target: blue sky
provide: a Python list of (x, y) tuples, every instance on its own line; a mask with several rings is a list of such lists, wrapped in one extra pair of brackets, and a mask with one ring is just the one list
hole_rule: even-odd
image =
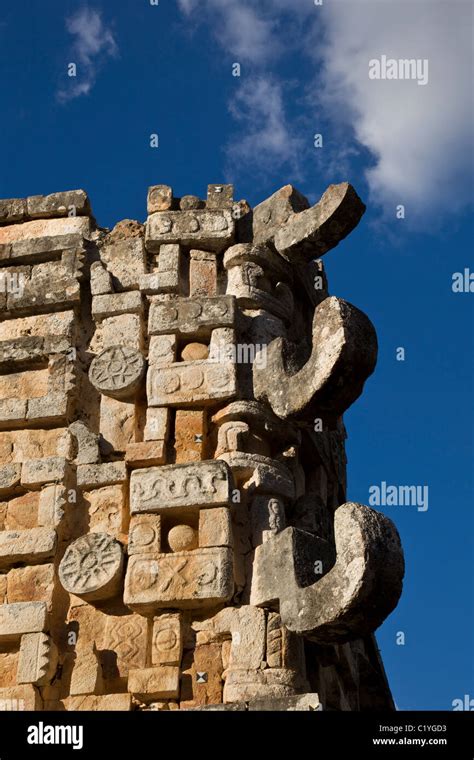
[[(0, 176), (0, 197), (13, 197), (81, 187), (88, 191), (99, 224), (110, 227), (123, 218), (145, 219), (147, 185), (170, 183), (176, 194), (205, 194), (207, 182), (234, 181), (237, 196), (254, 204), (290, 181), (315, 202), (329, 183), (350, 180), (369, 208), (357, 230), (325, 259), (331, 292), (365, 310), (377, 328), (380, 346), (378, 367), (360, 400), (347, 412), (349, 499), (367, 504), (371, 484), (428, 485), (429, 509), (423, 513), (414, 506), (380, 507), (397, 523), (405, 550), (407, 569), (404, 593), (398, 607), (376, 634), (399, 709), (451, 709), (452, 700), (474, 694), (473, 671), (473, 318), (473, 293), (452, 293), (452, 273), (474, 268), (472, 207), (473, 105), (470, 89), (472, 5), (468, 2), (370, 2), (327, 0), (318, 8), (312, 0), (160, 0), (156, 7), (147, 0), (121, 0), (115, 3), (48, 0), (28, 7), (4, 3), (0, 25), (4, 154)], [(369, 81), (367, 62), (382, 55), (429, 60), (430, 79), (424, 87), (415, 81)], [(323, 148), (314, 148), (314, 134), (323, 134)], [(152, 133), (159, 135), (159, 149), (149, 147)], [(405, 347), (405, 361), (396, 361), (396, 348)], [(405, 219), (396, 219), (395, 208), (405, 205)], [(67, 77), (69, 63), (76, 63), (77, 77)], [(240, 77), (231, 76), (234, 62), (241, 65)], [(405, 646), (395, 644), (399, 631), (405, 633)]]

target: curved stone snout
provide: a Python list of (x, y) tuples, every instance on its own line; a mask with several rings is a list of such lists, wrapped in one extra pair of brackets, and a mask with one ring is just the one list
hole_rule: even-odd
[(336, 297), (328, 297), (317, 306), (314, 313), (312, 329), (312, 353), (306, 364), (296, 373), (290, 375), (285, 367), (283, 358), (284, 350), (283, 339), (278, 337), (267, 346), (266, 362), (256, 361), (253, 367), (253, 382), (255, 398), (261, 401), (267, 401), (276, 415), (283, 419), (296, 414), (308, 411), (313, 407), (320, 412), (328, 412), (340, 415), (361, 395), (365, 381), (374, 371), (377, 358), (377, 339), (375, 329), (366, 315), (351, 304)]
[(301, 585), (300, 569), (311, 555), (314, 570), (313, 577), (324, 568), (327, 556), (323, 541), (295, 528), (287, 528), (261, 545), (256, 549), (251, 598), (251, 604), (259, 606), (272, 606), (279, 602), (281, 620), (289, 630), (321, 643), (342, 643), (371, 633), (379, 626), (395, 607), (401, 594), (404, 571), (404, 558), (397, 529), (391, 520), (382, 514), (362, 505), (349, 502), (336, 508), (334, 525), (336, 549), (336, 560), (331, 569), (310, 585)]

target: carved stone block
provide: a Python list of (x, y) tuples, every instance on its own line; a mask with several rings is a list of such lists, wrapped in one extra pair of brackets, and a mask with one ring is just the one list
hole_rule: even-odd
[(42, 632), (46, 630), (48, 624), (47, 609), (46, 603), (42, 602), (21, 602), (17, 603), (0, 605), (0, 643), (4, 643), (18, 641), (24, 634)]
[(161, 551), (161, 516), (153, 514), (137, 514), (131, 516), (129, 528), (129, 532), (128, 555), (143, 554), (155, 555)]
[(20, 562), (27, 564), (33, 564), (42, 562), (47, 559), (51, 558), (55, 552), (57, 541), (57, 536), (55, 531), (48, 528), (33, 528), (29, 529), (16, 531), (0, 531), (0, 569), (6, 569)]
[(173, 509), (194, 508), (213, 506), (221, 506), (229, 503), (232, 484), (231, 474), (227, 464), (216, 460), (210, 460), (197, 463), (165, 466), (157, 468), (149, 468), (132, 472), (130, 480), (130, 509), (132, 514), (143, 512), (166, 512)]
[(146, 246), (149, 251), (154, 252), (158, 251), (161, 245), (179, 242), (183, 245), (200, 247), (211, 251), (219, 252), (226, 246), (231, 244), (235, 235), (234, 221), (229, 210), (225, 209), (221, 211), (193, 210), (187, 211), (169, 211), (151, 214), (148, 218), (146, 232)]
[(62, 457), (46, 457), (41, 459), (30, 460), (23, 463), (21, 477), (21, 482), (23, 486), (32, 488), (41, 486), (46, 483), (65, 480), (68, 476), (68, 462)]
[(158, 699), (171, 699), (179, 697), (179, 681), (180, 673), (178, 667), (165, 665), (161, 665), (156, 667), (132, 670), (129, 675), (128, 684), (128, 688), (131, 693), (139, 699), (146, 701), (150, 701)]
[(43, 686), (50, 682), (55, 673), (58, 661), (58, 656), (57, 649), (50, 636), (43, 633), (38, 632), (23, 635), (21, 639), (20, 653), (17, 677), (17, 684), (31, 683), (39, 686)]
[(59, 567), (59, 578), (64, 588), (71, 593), (89, 601), (95, 601), (110, 598), (116, 595), (120, 588), (122, 580), (123, 556), (121, 545), (106, 533), (91, 533), (75, 540), (66, 551)]
[(164, 185), (155, 185), (148, 188), (147, 205), (147, 213), (150, 214), (170, 209), (173, 201), (173, 192), (171, 187)]
[(151, 623), (147, 618), (133, 614), (116, 616), (108, 614), (105, 625), (104, 650), (109, 656), (105, 658), (105, 676), (112, 679), (116, 673), (122, 678), (127, 677), (131, 670), (145, 667), (147, 663), (148, 640)]
[(79, 465), (77, 468), (77, 486), (84, 489), (96, 488), (117, 483), (124, 483), (127, 479), (127, 470), (124, 462), (119, 461), (115, 462), (108, 462), (101, 464)]
[(151, 660), (153, 665), (173, 665), (177, 666), (180, 664), (183, 650), (183, 626), (181, 613), (164, 613), (159, 616), (154, 618), (153, 626), (152, 639)]
[(232, 399), (237, 393), (235, 364), (229, 363), (216, 363), (204, 361), (194, 361), (177, 363), (168, 367), (150, 367), (147, 374), (147, 393), (149, 404), (153, 406), (187, 406), (197, 404), (206, 405), (215, 405), (217, 401)]
[(188, 609), (199, 608), (227, 601), (233, 593), (233, 572), (231, 551), (225, 548), (199, 550), (169, 554), (160, 554), (153, 557), (145, 555), (134, 555), (130, 557), (125, 581), (124, 602), (132, 609), (143, 613), (151, 612), (160, 608), (174, 607), (180, 609)]
[(235, 319), (235, 300), (230, 296), (218, 296), (209, 298), (177, 299), (172, 301), (158, 302), (151, 304), (149, 317), (148, 330), (150, 335), (162, 335), (170, 333), (175, 333), (181, 336), (191, 338), (209, 334), (212, 329), (219, 327), (233, 327)]
[(221, 507), (223, 508), (205, 509), (201, 509), (199, 513), (199, 544), (200, 548), (225, 546), (230, 547), (233, 545), (231, 514), (229, 508)]
[(133, 397), (139, 387), (145, 372), (145, 362), (141, 353), (126, 346), (115, 345), (106, 349), (93, 359), (89, 371), (89, 379), (99, 392), (120, 399)]

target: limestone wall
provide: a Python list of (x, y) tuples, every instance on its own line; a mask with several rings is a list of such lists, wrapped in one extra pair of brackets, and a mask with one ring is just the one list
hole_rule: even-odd
[(206, 202), (191, 195), (176, 199), (168, 186), (150, 187), (146, 225), (124, 219), (111, 231), (98, 228), (83, 190), (0, 202), (0, 704), (19, 699), (27, 709), (73, 710), (188, 709), (370, 709), (393, 706), (372, 633), (396, 604), (401, 588), (403, 560), (396, 530), (387, 519), (360, 505), (346, 503), (344, 410), (357, 398), (376, 361), (376, 337), (369, 320), (354, 307), (329, 295), (321, 257), (355, 227), (365, 206), (347, 184), (331, 187), (315, 207), (289, 185), (251, 211), (246, 201), (234, 202), (232, 185), (209, 185)]

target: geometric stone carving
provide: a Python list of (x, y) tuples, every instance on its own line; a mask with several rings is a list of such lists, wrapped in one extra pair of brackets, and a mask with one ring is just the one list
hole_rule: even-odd
[(161, 550), (161, 519), (160, 515), (150, 514), (138, 514), (131, 517), (129, 528), (128, 555), (139, 554), (158, 554)]
[(237, 394), (235, 365), (231, 363), (216, 363), (203, 360), (197, 360), (190, 362), (181, 362), (165, 367), (150, 367), (147, 376), (147, 393), (149, 406), (165, 406), (174, 405), (185, 406), (198, 404), (205, 405), (214, 404), (218, 401), (232, 398)]
[(151, 336), (175, 333), (182, 337), (195, 338), (208, 335), (210, 330), (221, 327), (233, 327), (235, 320), (235, 299), (231, 296), (218, 296), (214, 297), (194, 297), (190, 299), (181, 298), (171, 301), (151, 303), (149, 316), (148, 331)]
[(21, 641), (19, 663), (17, 677), (17, 684), (28, 683), (32, 683), (41, 686), (45, 685), (50, 682), (56, 670), (58, 659), (57, 649), (53, 641), (47, 634), (38, 632), (23, 635)]
[(161, 244), (178, 243), (184, 246), (194, 246), (198, 242), (201, 249), (218, 252), (233, 242), (234, 232), (234, 222), (230, 210), (213, 211), (197, 210), (189, 211), (170, 211), (154, 213), (148, 216), (145, 241), (147, 249), (152, 252), (157, 252)]
[(274, 413), (282, 419), (303, 412), (311, 414), (313, 409), (320, 412), (328, 411), (340, 416), (361, 394), (365, 380), (374, 370), (377, 357), (377, 340), (373, 326), (365, 314), (340, 298), (329, 297), (316, 307), (313, 320), (313, 348), (311, 357), (300, 370), (292, 374), (286, 371), (283, 356), (283, 338), (277, 338), (267, 346), (267, 358), (265, 368), (260, 367), (258, 361), (253, 364), (253, 381), (255, 397), (261, 401), (268, 401)]
[(127, 346), (116, 345), (105, 349), (93, 359), (89, 371), (89, 378), (92, 384), (103, 394), (119, 399), (133, 397), (139, 387), (145, 372), (145, 360), (139, 351)]
[(80, 537), (69, 545), (59, 566), (59, 577), (64, 589), (88, 601), (96, 601), (113, 597), (118, 593), (122, 581), (123, 554), (121, 544), (106, 533), (92, 533)]
[(216, 460), (210, 460), (189, 464), (173, 465), (132, 471), (130, 482), (130, 510), (132, 515), (140, 512), (165, 512), (179, 508), (217, 506), (222, 506), (229, 503), (232, 480), (230, 469), (226, 463)]
[(228, 666), (231, 669), (259, 669), (265, 657), (266, 631), (265, 616), (264, 611), (248, 604), (238, 608), (227, 607), (206, 621), (193, 623), (193, 629), (198, 632), (209, 631), (215, 637), (223, 639), (223, 634), (227, 633), (232, 635)]
[(165, 613), (155, 618), (153, 624), (151, 659), (152, 665), (179, 665), (181, 660), (183, 644), (182, 618), (180, 613), (168, 614)]
[(146, 666), (148, 633), (151, 622), (142, 616), (129, 614), (120, 616), (108, 615), (106, 623), (104, 645), (104, 649), (114, 655), (113, 667), (118, 669), (119, 675), (123, 677), (127, 676), (130, 670), (136, 668), (142, 668)]
[(236, 478), (244, 481), (242, 488), (249, 493), (260, 492), (279, 496), (294, 500), (295, 494), (294, 478), (288, 468), (277, 460), (258, 454), (250, 454), (237, 451), (219, 454), (219, 461), (224, 461), (229, 465)]
[(253, 209), (243, 200), (234, 203), (232, 185), (209, 185), (206, 201), (193, 194), (175, 198), (171, 187), (156, 184), (149, 189), (147, 224), (123, 219), (110, 232), (97, 226), (84, 191), (0, 201), (0, 412), (0, 710), (21, 701), (19, 709), (70, 710), (302, 710), (391, 709), (393, 705), (372, 633), (396, 603), (404, 564), (396, 532), (387, 518), (346, 500), (344, 410), (356, 399), (376, 362), (376, 336), (367, 318), (343, 300), (328, 297), (328, 280), (320, 258), (355, 227), (365, 208), (352, 187), (345, 183), (331, 186), (314, 207), (289, 184)]
[(147, 555), (132, 555), (129, 559), (125, 582), (124, 601), (130, 608), (144, 614), (162, 608), (172, 607), (180, 609), (198, 608), (204, 606), (211, 606), (229, 599), (233, 592), (233, 570), (231, 550), (226, 548), (212, 548), (169, 554), (159, 554), (154, 557)]
[(256, 548), (251, 597), (251, 604), (264, 606), (275, 600), (279, 600), (281, 621), (289, 630), (322, 643), (341, 642), (359, 638), (375, 630), (395, 607), (401, 594), (404, 569), (403, 555), (397, 530), (392, 522), (386, 516), (360, 504), (346, 503), (336, 509), (334, 523), (336, 550), (336, 563), (315, 582), (302, 586), (297, 575), (301, 570), (302, 557), (311, 558), (316, 569), (319, 557), (315, 553), (311, 554), (311, 535), (294, 528), (287, 528)]

